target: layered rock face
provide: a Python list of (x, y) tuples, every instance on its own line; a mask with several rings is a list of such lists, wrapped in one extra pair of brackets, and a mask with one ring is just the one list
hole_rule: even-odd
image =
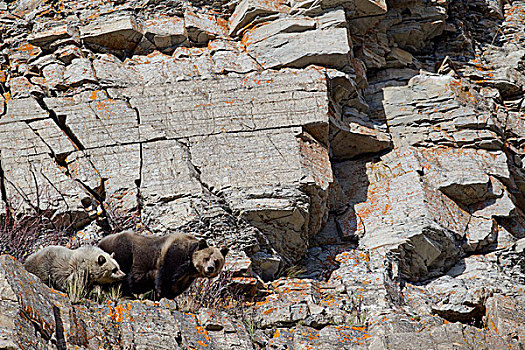
[[(0, 2), (0, 215), (42, 212), (57, 226), (75, 226), (81, 239), (91, 232), (95, 240), (116, 227), (112, 217), (132, 217), (155, 234), (186, 231), (232, 247), (239, 259), (271, 285), (273, 292), (251, 308), (247, 323), (207, 310), (196, 317), (180, 314), (169, 301), (157, 306), (138, 302), (83, 309), (69, 304), (26, 276), (17, 263), (2, 257), (3, 285), (2, 307), (8, 316), (0, 334), (6, 348), (146, 348), (155, 344), (155, 348), (380, 349), (519, 349), (525, 344), (523, 323), (525, 222), (525, 3), (496, 1), (252, 0), (216, 1), (63, 1), (21, 0)], [(291, 265), (301, 265), (300, 279), (278, 278)], [(99, 316), (119, 309), (120, 321)], [(202, 333), (190, 332), (191, 327), (207, 330)], [(154, 317), (141, 320), (144, 311)], [(96, 324), (89, 333), (84, 324)]]

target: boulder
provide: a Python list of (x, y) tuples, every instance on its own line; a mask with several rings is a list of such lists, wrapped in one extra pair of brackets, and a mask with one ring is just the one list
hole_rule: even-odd
[(226, 37), (228, 30), (228, 23), (223, 19), (212, 14), (194, 12), (190, 10), (187, 10), (184, 15), (185, 27), (188, 33), (188, 37), (193, 43), (202, 45), (217, 37)]
[(389, 87), (384, 89), (384, 110), (393, 139), (394, 145), (435, 145), (482, 148), (490, 150), (501, 149), (502, 143), (496, 131), (498, 126), (489, 111), (489, 107), (483, 103), (483, 99), (470, 86), (467, 82), (449, 76), (422, 74), (412, 78), (407, 86), (401, 87)]
[(88, 25), (84, 26), (80, 28), (80, 37), (85, 44), (98, 50), (102, 49), (106, 49), (119, 51), (132, 52), (143, 36), (142, 28), (137, 22), (134, 16), (128, 15), (124, 15), (118, 17), (109, 19), (103, 18), (99, 18)]
[(349, 56), (351, 49), (351, 41), (345, 23), (345, 15), (343, 10), (333, 10), (314, 18), (288, 18), (278, 19), (267, 24), (262, 24), (247, 32), (243, 38), (247, 50), (265, 69), (279, 68), (284, 66), (293, 67), (303, 67), (314, 64), (342, 69), (349, 64)]
[(63, 77), (63, 81), (64, 85), (69, 86), (78, 86), (91, 83), (96, 83), (97, 79), (90, 60), (85, 58), (76, 58), (72, 60), (70, 65), (66, 67)]
[(58, 40), (68, 39), (79, 40), (79, 30), (76, 26), (68, 24), (62, 24), (46, 29), (37, 32), (31, 35), (28, 40), (32, 45), (38, 46), (44, 49), (49, 49), (51, 44)]
[(10, 93), (12, 98), (25, 98), (29, 97), (33, 94), (38, 95), (43, 95), (43, 90), (38, 86), (32, 84), (27, 78), (22, 76), (23, 77), (18, 77), (10, 79), (8, 83), (10, 88)]
[(258, 17), (271, 15), (286, 12), (286, 7), (283, 0), (270, 1), (258, 0), (242, 0), (237, 5), (234, 12), (229, 19), (229, 30), (228, 35), (235, 36), (241, 34), (245, 27)]
[(290, 12), (293, 14), (314, 14), (327, 9), (331, 9), (339, 7), (343, 7), (349, 16), (349, 18), (353, 18), (366, 17), (385, 14), (387, 11), (387, 5), (385, 1), (379, 0), (360, 0), (356, 1), (338, 0), (324, 0), (320, 1), (304, 0), (293, 0), (291, 3), (291, 8)]
[(174, 47), (186, 41), (187, 37), (187, 32), (186, 32), (184, 19), (179, 17), (158, 17), (160, 18), (151, 19), (145, 22), (143, 26), (144, 34), (145, 38), (155, 45), (156, 48), (160, 50), (170, 49), (174, 50)]
[[(341, 216), (339, 223), (342, 227), (342, 231), (354, 230), (355, 234), (360, 231), (360, 247), (367, 248), (388, 247), (403, 256), (402, 271), (410, 279), (426, 276), (435, 268), (442, 271), (450, 266), (449, 264), (460, 257), (462, 250), (475, 250), (493, 243), (496, 239), (495, 230), (499, 229), (493, 219), (500, 217), (511, 217), (515, 206), (508, 198), (501, 184), (491, 176), (502, 178), (509, 177), (504, 155), (500, 153), (494, 154), (480, 150), (471, 150), (457, 151), (441, 149), (431, 149), (419, 150), (407, 148), (394, 151), (373, 165), (366, 165), (358, 161), (342, 163), (336, 167), (336, 177), (349, 197), (351, 209)], [(446, 173), (443, 167), (458, 169), (458, 176), (453, 176), (454, 172), (447, 173), (446, 180), (456, 184), (444, 187), (436, 182), (441, 175)], [(480, 189), (476, 198), (475, 190), (466, 183), (464, 188), (461, 184), (462, 178), (473, 182), (477, 173), (480, 178)], [(397, 154), (394, 164), (389, 161), (394, 154)], [(355, 179), (352, 186), (345, 176)], [(453, 167), (455, 161), (461, 162), (461, 167)], [(467, 238), (467, 244), (461, 243), (462, 236)], [(366, 194), (359, 188), (364, 186)], [(489, 188), (494, 190), (492, 197)], [(476, 205), (467, 206), (475, 201)]]
[(523, 343), (525, 335), (525, 331), (523, 325), (524, 320), (522, 314), (518, 311), (520, 310), (519, 303), (523, 300), (519, 299), (515, 299), (501, 294), (497, 294), (487, 299), (485, 322), (487, 324), (487, 328), (505, 339), (510, 343), (517, 341), (519, 343)]

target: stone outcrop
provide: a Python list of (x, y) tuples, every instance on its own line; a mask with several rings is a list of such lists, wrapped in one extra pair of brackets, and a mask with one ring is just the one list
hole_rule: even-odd
[[(5, 348), (55, 348), (62, 349), (74, 347), (92, 348), (173, 349), (243, 349), (287, 347), (293, 348), (402, 349), (409, 343), (416, 349), (432, 348), (435, 344), (446, 347), (455, 342), (467, 350), (471, 346), (485, 346), (490, 349), (517, 345), (523, 338), (522, 315), (517, 312), (513, 299), (497, 294), (487, 300), (487, 331), (459, 323), (449, 323), (437, 316), (427, 316), (419, 320), (410, 316), (383, 315), (365, 320), (355, 311), (370, 292), (383, 295), (384, 289), (372, 280), (352, 281), (351, 276), (359, 269), (371, 264), (367, 254), (348, 255), (346, 251), (339, 256), (343, 273), (336, 276), (328, 283), (304, 279), (279, 280), (274, 282), (275, 294), (255, 304), (249, 314), (237, 317), (213, 309), (201, 309), (198, 314), (177, 311), (175, 302), (164, 299), (159, 302), (123, 300), (119, 302), (71, 304), (67, 295), (50, 289), (34, 276), (25, 271), (20, 263), (8, 256), (0, 256), (0, 281), (2, 321), (0, 345)], [(356, 288), (359, 282), (361, 293), (349, 298), (351, 288)]]
[(62, 349), (74, 347), (93, 349), (97, 348), (170, 349), (206, 348), (213, 349), (231, 348), (236, 349), (248, 349), (253, 348), (248, 334), (243, 323), (224, 314), (217, 315), (221, 321), (212, 323), (192, 314), (176, 311), (174, 302), (165, 300), (158, 302), (121, 301), (117, 303), (72, 305), (65, 294), (50, 290), (33, 275), (26, 272), (18, 262), (7, 256), (1, 256), (0, 261), (1, 269), (0, 280), (2, 319), (2, 330), (0, 334), (0, 346), (13, 349), (22, 348), (55, 348)]
[[(236, 268), (231, 284), (257, 298), (236, 315), (221, 309), (205, 309), (185, 315), (173, 301), (72, 305), (65, 296), (45, 288), (8, 256), (0, 257), (1, 293), (0, 348), (99, 348), (378, 349), (521, 348), (525, 342), (523, 328), (525, 209), (525, 4), (522, 0), (503, 1), (263, 0), (82, 1), (0, 0), (0, 248), (22, 259), (54, 234), (70, 230), (70, 245), (96, 241), (105, 234), (129, 227), (154, 233), (187, 232), (233, 248), (229, 263)], [(41, 226), (25, 229), (19, 224), (29, 217), (37, 217)]]

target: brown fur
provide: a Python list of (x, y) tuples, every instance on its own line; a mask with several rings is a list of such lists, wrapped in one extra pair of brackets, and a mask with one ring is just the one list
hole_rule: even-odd
[(214, 277), (218, 275), (224, 264), (224, 258), (227, 253), (227, 248), (220, 249), (208, 246), (205, 240), (200, 239), (182, 233), (164, 236), (143, 236), (130, 231), (126, 231), (105, 237), (99, 242), (99, 247), (109, 253), (114, 253), (123, 271), (128, 275), (125, 286), (124, 291), (130, 293), (143, 293), (153, 289), (157, 296), (172, 298), (186, 290), (197, 277)]

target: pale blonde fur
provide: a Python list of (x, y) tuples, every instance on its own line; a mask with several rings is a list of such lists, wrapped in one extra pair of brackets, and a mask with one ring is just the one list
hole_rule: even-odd
[(65, 292), (67, 283), (77, 282), (85, 284), (86, 287), (94, 283), (105, 284), (114, 282), (123, 279), (125, 275), (121, 270), (117, 262), (107, 253), (97, 247), (91, 246), (86, 246), (73, 250), (59, 246), (48, 246), (29, 256), (24, 264), (25, 269), (38, 277), (43, 281), (50, 286)]

